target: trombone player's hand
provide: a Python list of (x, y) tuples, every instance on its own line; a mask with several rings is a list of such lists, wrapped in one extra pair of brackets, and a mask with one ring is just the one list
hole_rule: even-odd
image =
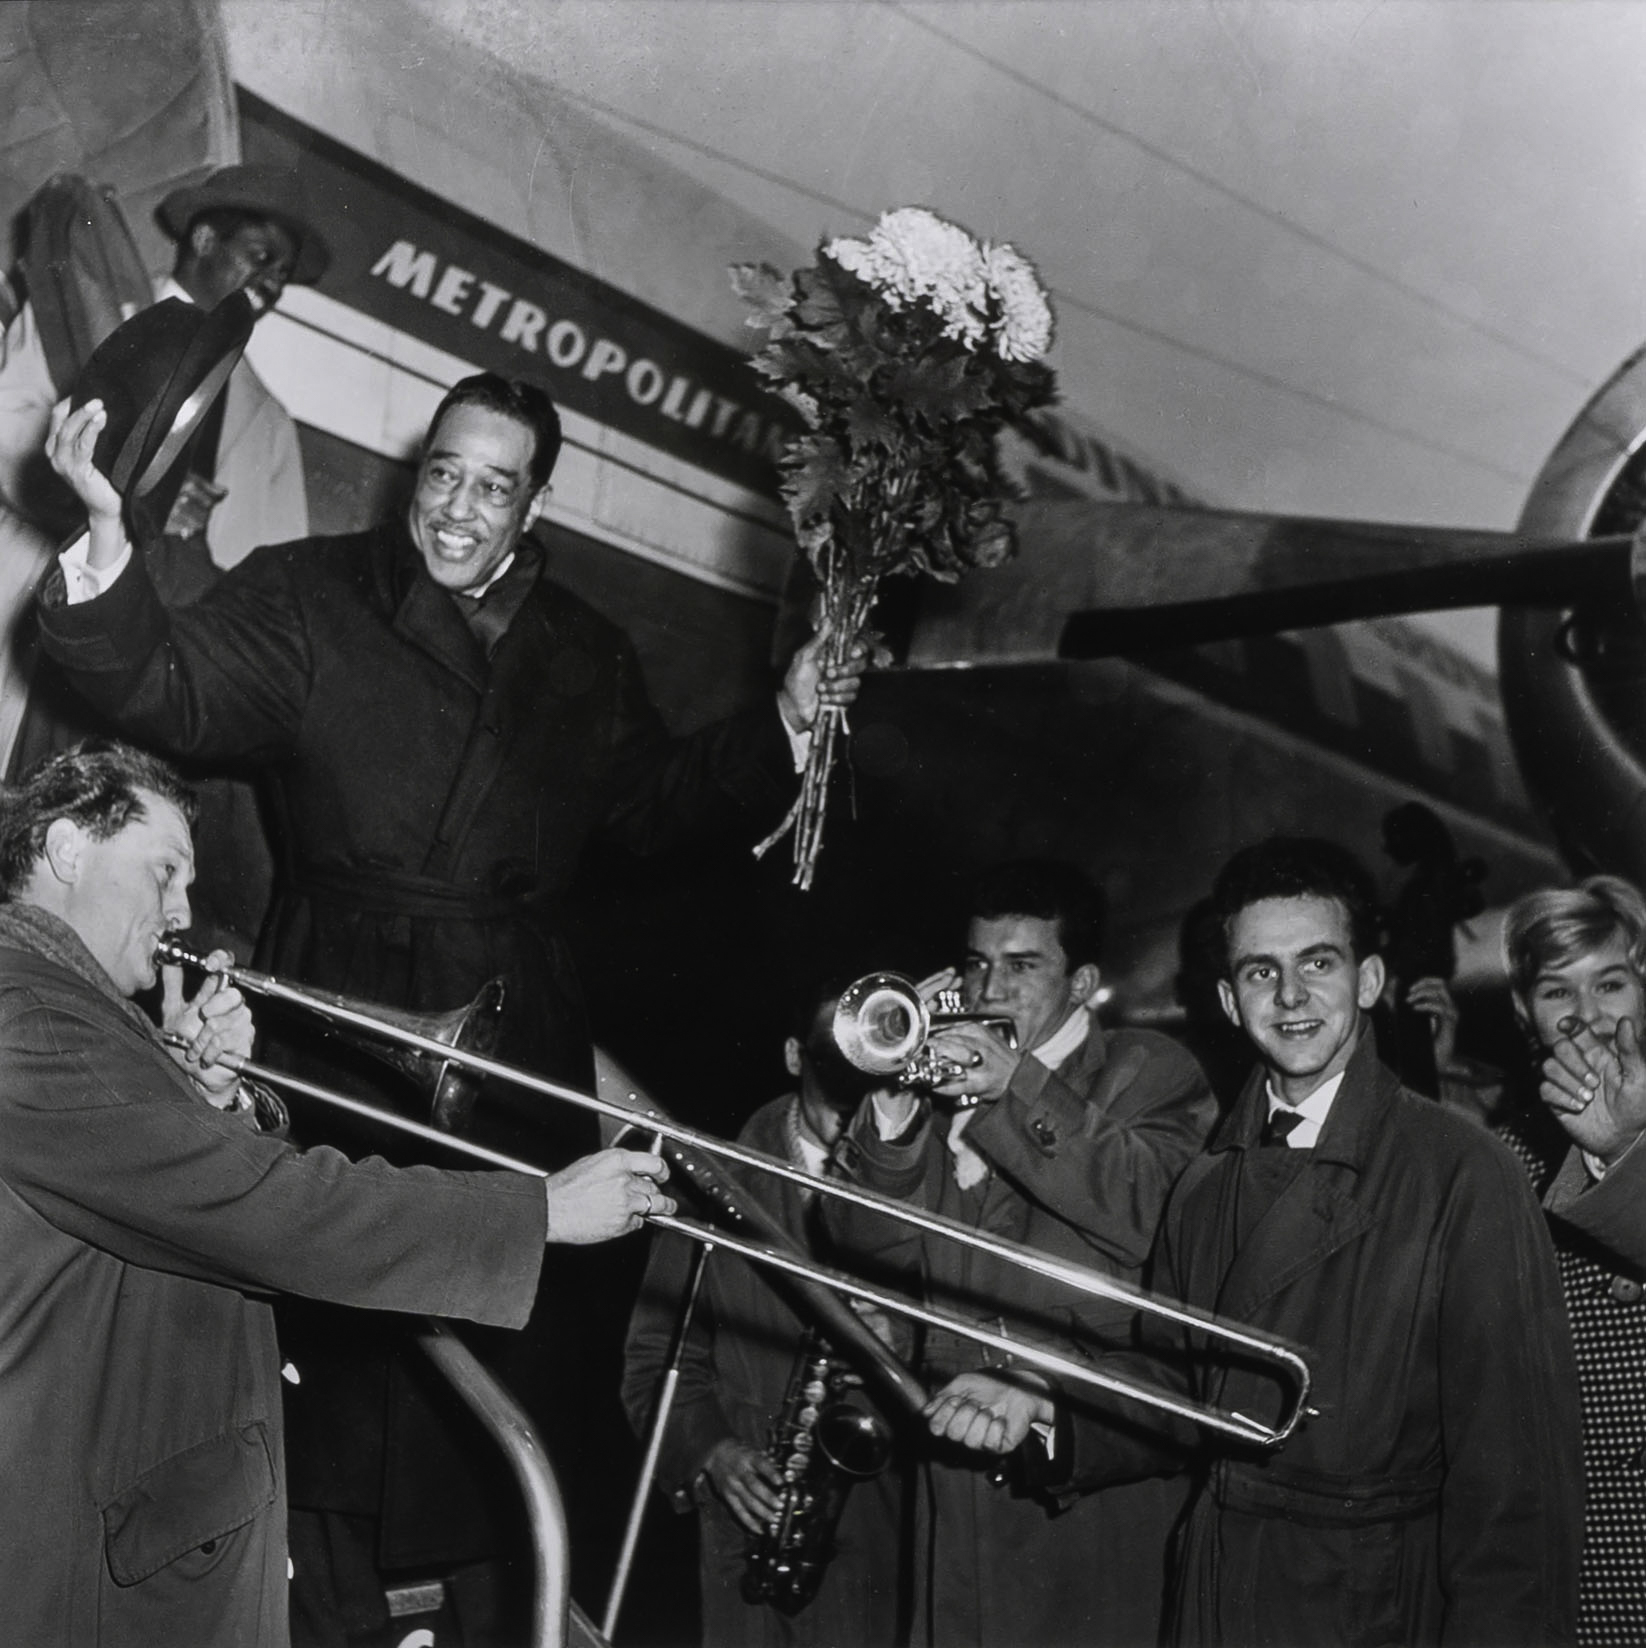
[(547, 1242), (586, 1246), (632, 1232), (651, 1214), (672, 1214), (677, 1204), (658, 1187), (668, 1177), (668, 1165), (659, 1154), (614, 1148), (588, 1155), (545, 1180), (548, 1207)]
[(1019, 1372), (1006, 1377), (975, 1369), (955, 1376), (932, 1398), (923, 1411), (933, 1435), (977, 1451), (1004, 1455), (1016, 1449), (1027, 1437), (1032, 1424), (1055, 1422), (1055, 1409), (1038, 1376)]
[[(160, 969), (162, 986), (161, 1020), (163, 1032), (176, 1043), (167, 1049), (206, 1097), (216, 1107), (227, 1109), (240, 1082), (239, 1074), (218, 1059), (224, 1054), (248, 1059), (253, 1051), (254, 1027), (250, 1010), (238, 989), (217, 971), (210, 971), (193, 997), (185, 1000), (182, 989), (182, 968), (167, 964)], [(218, 949), (205, 958), (209, 969), (232, 965), (234, 958), (230, 951)]]
[(781, 1473), (777, 1465), (761, 1450), (728, 1436), (716, 1443), (704, 1459), (702, 1474), (739, 1524), (751, 1533), (760, 1534), (782, 1514)]

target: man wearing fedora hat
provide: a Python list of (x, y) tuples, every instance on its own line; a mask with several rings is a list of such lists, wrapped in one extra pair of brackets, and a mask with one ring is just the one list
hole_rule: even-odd
[[(220, 167), (198, 182), (170, 192), (157, 208), (157, 220), (178, 248), (172, 270), (155, 288), (156, 299), (172, 298), (210, 310), (235, 291), (244, 291), (259, 315), (274, 307), (287, 283), (312, 284), (324, 273), (330, 258), (294, 172), (266, 165)], [(248, 363), (241, 360), (231, 378), (210, 453), (195, 450), (193, 484), (186, 486), (168, 529), (185, 536), (203, 535), (217, 567), (230, 567), (259, 543), (302, 537), (309, 522), (294, 424)], [(7, 326), (0, 347), (0, 501), (14, 514), (55, 531), (62, 491), (53, 492), (43, 454), (52, 406), (70, 387), (50, 363), (63, 357), (41, 333), (49, 323), (34, 302), (25, 301)]]
[[(190, 601), (259, 544), (303, 538), (310, 523), (295, 423), (248, 361), (241, 357), (193, 443), (181, 484), (160, 490), (176, 495), (147, 549), (151, 570), (167, 599)], [(172, 272), (155, 286), (153, 295), (210, 311), (242, 291), (258, 317), (275, 307), (287, 283), (313, 284), (327, 269), (330, 255), (295, 172), (266, 165), (230, 165), (165, 195), (156, 219), (177, 247)], [(12, 611), (0, 613), (0, 654), (12, 643), (14, 626), (61, 532), (76, 518), (62, 509), (76, 503), (50, 475), (43, 456), (51, 407), (66, 391), (62, 350), (48, 347), (49, 315), (36, 303), (25, 303), (0, 343), (0, 549)], [(197, 903), (212, 940), (245, 947), (255, 931), (273, 872), (252, 789), (245, 783), (215, 779), (201, 785), (203, 857)], [(23, 655), (7, 670), (0, 659), (0, 770), (18, 774), (90, 732), (104, 730), (49, 661)]]
[[(259, 316), (275, 307), (287, 283), (315, 284), (329, 265), (330, 251), (315, 225), (296, 173), (270, 166), (238, 165), (218, 169), (199, 183), (173, 191), (160, 204), (156, 218), (177, 244), (176, 266), (158, 295), (178, 297), (210, 309), (235, 292), (244, 291)], [(214, 455), (202, 450), (211, 444), (211, 414), (166, 530), (186, 536), (203, 534), (214, 566), (226, 569), (257, 545), (300, 537), (308, 531), (308, 512), (295, 425), (246, 360), (240, 360), (223, 397)]]

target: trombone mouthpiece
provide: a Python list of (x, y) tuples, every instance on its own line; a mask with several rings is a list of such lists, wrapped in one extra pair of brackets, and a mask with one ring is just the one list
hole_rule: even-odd
[(173, 934), (165, 933), (160, 936), (155, 945), (155, 959), (158, 964), (168, 965), (204, 967), (203, 958), (196, 952), (182, 943)]

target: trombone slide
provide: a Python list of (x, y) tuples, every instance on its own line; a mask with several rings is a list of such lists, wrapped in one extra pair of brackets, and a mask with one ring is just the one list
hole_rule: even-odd
[[(599, 1094), (583, 1093), (485, 1055), (452, 1046), (403, 1023), (387, 1021), (349, 998), (293, 986), (251, 968), (214, 968), (242, 989), (305, 1009), (370, 1035), (387, 1038), (467, 1069), (590, 1110), (699, 1153), (791, 1180), (816, 1193), (836, 1196), (933, 1234), (960, 1242), (1089, 1296), (1112, 1299), (1277, 1364), (1297, 1382), (1294, 1409), (1275, 1427), (1186, 1400), (1156, 1387), (1136, 1384), (1027, 1342), (1004, 1338), (959, 1317), (880, 1291), (841, 1273), (709, 1227), (665, 1216), (652, 1216), (648, 1222), (739, 1252), (754, 1261), (811, 1281), (822, 1295), (832, 1289), (945, 1329), (1076, 1381), (1127, 1396), (1249, 1443), (1278, 1448), (1305, 1418), (1312, 1373), (1296, 1350), (1202, 1309), (1153, 1295), (1116, 1280), (843, 1180), (816, 1177), (786, 1162), (684, 1126), (643, 1095), (611, 1059), (597, 1054)], [(224, 1061), (244, 1073), (301, 1092), (502, 1167), (546, 1177), (545, 1170), (385, 1111), (244, 1060)], [(156, 947), (160, 960), (203, 968), (203, 959), (168, 935)], [(720, 1186), (688, 1154), (681, 1162), (688, 1181), (702, 1185), (715, 1203)], [(857, 1321), (836, 1299), (841, 1314)]]

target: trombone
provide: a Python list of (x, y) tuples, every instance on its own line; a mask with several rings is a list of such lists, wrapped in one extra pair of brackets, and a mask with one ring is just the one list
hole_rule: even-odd
[[(825, 1332), (858, 1349), (906, 1407), (919, 1414), (928, 1396), (918, 1382), (840, 1300), (841, 1294), (958, 1335), (1048, 1373), (1130, 1399), (1253, 1446), (1278, 1449), (1307, 1416), (1312, 1375), (1306, 1360), (1290, 1346), (1195, 1307), (1155, 1296), (1139, 1288), (842, 1180), (819, 1178), (784, 1161), (682, 1125), (644, 1094), (612, 1060), (597, 1052), (597, 1093), (587, 1094), (457, 1044), (462, 1037), (448, 1026), (320, 989), (297, 986), (245, 966), (214, 967), (169, 934), (155, 946), (158, 961), (216, 973), (246, 992), (314, 1013), (324, 1019), (420, 1054), (443, 1070), (454, 1067), (573, 1104), (647, 1135), (718, 1212), (754, 1232), (748, 1236), (676, 1215), (649, 1214), (646, 1223), (740, 1255), (786, 1276), (820, 1315)], [(713, 1157), (785, 1179), (993, 1256), (1083, 1295), (1112, 1300), (1215, 1340), (1230, 1350), (1274, 1363), (1295, 1384), (1291, 1410), (1271, 1426), (1235, 1410), (1226, 1411), (1023, 1339), (1013, 1338), (954, 1313), (916, 1302), (809, 1259), (780, 1224), (715, 1168)], [(275, 1084), (496, 1166), (544, 1178), (548, 1170), (255, 1062), (233, 1056), (222, 1061), (246, 1076)]]

